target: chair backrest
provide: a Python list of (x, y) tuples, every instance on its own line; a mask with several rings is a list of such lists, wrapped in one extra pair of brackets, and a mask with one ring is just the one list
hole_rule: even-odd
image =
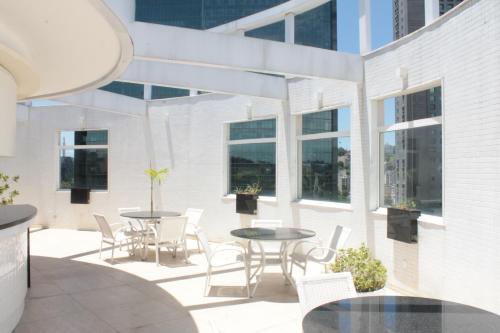
[(306, 276), (298, 277), (296, 282), (298, 296), (303, 317), (304, 316), (313, 309), (323, 304), (343, 299), (357, 297), (357, 295), (353, 281), (352, 276), (350, 272), (342, 272), (340, 273), (331, 273), (312, 276)]
[(207, 258), (207, 260), (209, 263), (212, 256), (212, 250), (208, 241), (208, 239), (206, 235), (203, 230), (199, 227), (195, 227), (195, 233), (202, 247)]
[(131, 227), (139, 230), (142, 228), (142, 224), (138, 221), (137, 220), (124, 217), (121, 216), (121, 214), (131, 212), (137, 212), (141, 210), (141, 208), (139, 207), (126, 207), (124, 208), (118, 208), (118, 212), (120, 216), (120, 221), (123, 226), (127, 227)]
[(203, 209), (189, 208), (188, 208), (185, 213), (184, 215), (188, 217), (188, 219), (186, 229), (186, 233), (192, 235), (196, 234), (195, 233), (195, 229), (198, 225), (202, 215), (204, 211)]
[(103, 215), (97, 214), (94, 213), (93, 215), (95, 218), (98, 224), (100, 230), (104, 238), (107, 238), (114, 239), (114, 236), (111, 228), (105, 217)]
[(336, 252), (330, 251), (329, 250), (324, 259), (324, 261), (330, 261), (334, 259), (339, 249), (343, 248), (352, 231), (351, 229), (343, 226), (337, 225), (330, 237), (329, 242), (327, 246)]
[(165, 217), (161, 219), (159, 225), (157, 229), (158, 239), (159, 242), (183, 242), (185, 235), (185, 229), (187, 221), (187, 216), (178, 216), (176, 217)]
[[(273, 229), (282, 227), (283, 223), (282, 220), (274, 219), (254, 219), (250, 222), (252, 227), (265, 228)], [(278, 242), (261, 242), (265, 252), (269, 254), (279, 254), (281, 244)], [(259, 252), (258, 248), (256, 244), (252, 244), (251, 250), (254, 252)]]

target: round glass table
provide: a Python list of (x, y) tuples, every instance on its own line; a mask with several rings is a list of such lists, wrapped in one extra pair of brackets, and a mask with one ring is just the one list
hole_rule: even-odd
[[(262, 245), (261, 242), (265, 241), (270, 242), (281, 242), (279, 253), (279, 257), (281, 269), (286, 282), (288, 282), (294, 286), (294, 282), (287, 269), (287, 251), (289, 243), (307, 238), (313, 237), (317, 234), (314, 231), (306, 229), (281, 227), (283, 228), (266, 228), (253, 227), (249, 228), (244, 228), (233, 230), (229, 233), (233, 236), (242, 239), (248, 240), (248, 253), (252, 253), (252, 241), (258, 244), (261, 260), (253, 275), (249, 270), (247, 278), (250, 281), (259, 274), (251, 294), (253, 296), (262, 278), (266, 263), (266, 254)], [(246, 260), (251, 262), (251, 255), (247, 255)]]
[(148, 210), (146, 211), (141, 211), (125, 212), (120, 214), (121, 217), (137, 220), (141, 230), (139, 230), (142, 234), (143, 243), (142, 260), (144, 260), (147, 258), (148, 246), (148, 228), (155, 228), (156, 223), (158, 223), (162, 218), (167, 217), (176, 217), (182, 215), (178, 212), (170, 211), (152, 211)]
[(310, 311), (303, 319), (303, 333), (324, 333), (328, 332), (335, 333), (383, 333), (387, 332), (396, 333), (402, 332), (421, 333), (500, 333), (500, 316), (480, 309), (465, 305), (436, 299), (400, 296), (372, 296), (347, 299), (325, 304)]

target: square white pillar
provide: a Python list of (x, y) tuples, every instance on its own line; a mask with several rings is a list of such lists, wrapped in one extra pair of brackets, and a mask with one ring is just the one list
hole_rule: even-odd
[(425, 0), (425, 25), (429, 24), (439, 17), (440, 13), (439, 12), (439, 0)]
[(285, 42), (287, 43), (294, 44), (295, 42), (295, 14), (291, 13), (287, 13), (285, 16)]
[(371, 51), (371, 0), (359, 0), (359, 36), (360, 50), (360, 54), (364, 54)]

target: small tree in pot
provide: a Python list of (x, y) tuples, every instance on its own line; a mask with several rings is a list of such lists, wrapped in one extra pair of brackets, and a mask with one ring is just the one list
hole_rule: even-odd
[(246, 214), (257, 215), (257, 204), (258, 194), (262, 191), (262, 187), (257, 183), (253, 183), (255, 184), (248, 185), (244, 188), (236, 188), (236, 212), (242, 214)]
[(154, 198), (153, 190), (154, 188), (154, 183), (158, 183), (158, 185), (161, 185), (161, 182), (166, 179), (169, 171), (167, 168), (156, 169), (150, 168), (146, 170), (145, 171), (146, 175), (148, 175), (150, 179), (150, 207), (151, 215), (154, 209), (154, 202), (153, 204)]
[(18, 183), (20, 176), (14, 176), (12, 177), (0, 172), (0, 206), (5, 205), (13, 204), (14, 198), (19, 195), (18, 191), (12, 188), (13, 185)]
[(331, 270), (334, 272), (349, 272), (352, 274), (355, 287), (357, 292), (371, 292), (384, 288), (387, 278), (387, 273), (386, 268), (382, 265), (381, 261), (373, 258), (370, 254), (367, 246), (363, 243), (359, 249), (347, 248), (349, 249), (341, 249), (337, 255), (335, 262), (331, 266)]

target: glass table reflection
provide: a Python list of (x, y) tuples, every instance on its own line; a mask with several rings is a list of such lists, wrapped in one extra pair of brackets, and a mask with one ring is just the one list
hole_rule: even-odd
[(308, 333), (377, 333), (381, 332), (428, 333), (500, 333), (500, 316), (480, 309), (465, 305), (436, 299), (400, 296), (372, 296), (347, 299), (325, 304), (310, 311), (303, 319), (303, 332)]

